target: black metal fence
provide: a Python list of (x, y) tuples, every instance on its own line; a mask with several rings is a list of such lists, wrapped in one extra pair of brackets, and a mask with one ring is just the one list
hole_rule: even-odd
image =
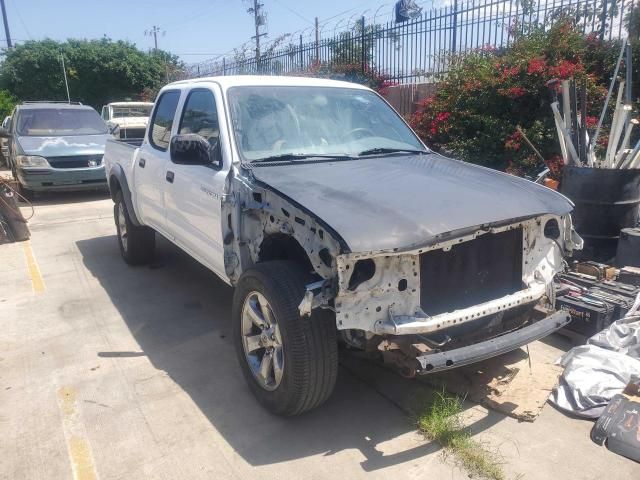
[(282, 74), (303, 72), (318, 65), (355, 65), (364, 70), (370, 68), (388, 76), (391, 81), (402, 83), (428, 82), (433, 75), (446, 72), (452, 55), (475, 49), (490, 49), (508, 46), (517, 33), (526, 33), (536, 28), (547, 28), (562, 18), (571, 18), (584, 33), (592, 33), (606, 40), (625, 36), (624, 19), (639, 0), (544, 0), (532, 5), (529, 0), (469, 0), (465, 2), (456, 0), (452, 5), (424, 12), (419, 18), (403, 23), (368, 24), (365, 18), (358, 20), (353, 27), (332, 37), (304, 43), (302, 36), (287, 45), (265, 50), (258, 56), (239, 51), (234, 58), (219, 58), (191, 65), (188, 70), (188, 77), (245, 74)]

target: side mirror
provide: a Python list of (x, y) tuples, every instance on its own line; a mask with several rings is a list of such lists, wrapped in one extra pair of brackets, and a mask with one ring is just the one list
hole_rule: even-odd
[(0, 138), (11, 138), (12, 136), (12, 135), (6, 128), (0, 127)]
[(197, 134), (180, 134), (172, 137), (170, 144), (170, 157), (172, 162), (177, 164), (198, 165), (209, 165), (218, 168), (222, 168), (222, 161), (220, 145), (218, 140), (211, 144), (203, 137)]
[(113, 125), (108, 125), (110, 135), (119, 136), (119, 132), (120, 128), (119, 125), (115, 124)]

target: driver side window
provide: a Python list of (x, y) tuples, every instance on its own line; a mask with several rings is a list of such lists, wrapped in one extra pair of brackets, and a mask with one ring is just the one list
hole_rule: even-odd
[(215, 100), (212, 92), (208, 90), (193, 90), (189, 94), (186, 100), (178, 132), (180, 134), (197, 134), (203, 137), (212, 145), (217, 141), (219, 134), (219, 126)]

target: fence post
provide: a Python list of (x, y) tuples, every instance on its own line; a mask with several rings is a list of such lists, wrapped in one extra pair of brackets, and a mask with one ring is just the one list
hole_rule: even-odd
[(226, 74), (226, 61), (225, 57), (223, 57), (222, 62), (222, 75), (225, 76)]
[(320, 62), (320, 54), (319, 39), (320, 35), (319, 26), (319, 21), (318, 17), (315, 17), (315, 53), (316, 57), (315, 62), (318, 63)]
[(604, 39), (605, 32), (606, 28), (606, 23), (608, 4), (608, 0), (603, 0), (603, 7), (601, 19), (600, 34), (599, 33), (600, 41), (603, 41)]
[(365, 72), (366, 56), (366, 44), (365, 23), (365, 18), (363, 15), (361, 18), (361, 29), (362, 27), (361, 36), (361, 70), (363, 74)]
[(453, 9), (453, 23), (452, 30), (451, 49), (452, 53), (456, 54), (457, 40), (457, 22), (458, 4), (458, 0), (454, 0)]
[(303, 70), (304, 66), (303, 67), (304, 62), (303, 53), (303, 39), (302, 34), (300, 34), (299, 39), (299, 47), (300, 51), (299, 55), (300, 59), (300, 69)]

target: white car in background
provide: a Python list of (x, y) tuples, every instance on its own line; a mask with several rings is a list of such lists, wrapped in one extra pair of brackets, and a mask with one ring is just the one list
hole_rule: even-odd
[(140, 139), (144, 137), (150, 114), (153, 106), (153, 102), (112, 102), (102, 107), (102, 117), (109, 127), (110, 131), (117, 137), (121, 139)]

